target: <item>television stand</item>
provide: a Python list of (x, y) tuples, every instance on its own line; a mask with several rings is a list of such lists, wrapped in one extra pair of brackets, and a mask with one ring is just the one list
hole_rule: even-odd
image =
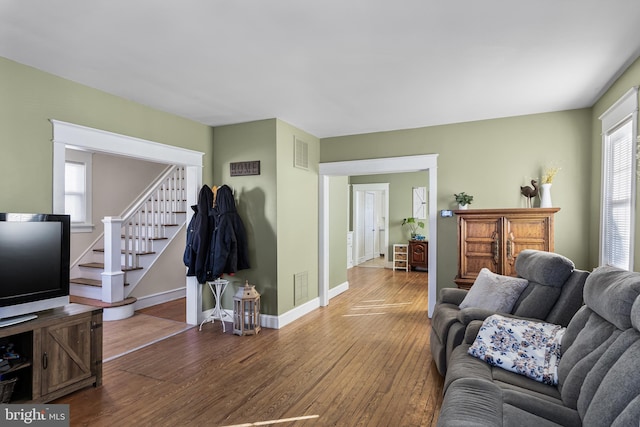
[(38, 317), (36, 314), (26, 314), (28, 315), (24, 315), (6, 318), (0, 319), (0, 328), (9, 326), (28, 321), (35, 319)]
[(27, 322), (23, 322), (0, 328), (0, 346), (11, 346), (11, 352), (20, 358), (10, 360), (10, 370), (1, 373), (0, 379), (7, 379), (17, 378), (10, 403), (20, 404), (27, 403), (47, 403), (88, 386), (99, 387), (102, 382), (102, 309), (78, 304), (70, 304), (62, 307), (37, 312), (37, 318)]

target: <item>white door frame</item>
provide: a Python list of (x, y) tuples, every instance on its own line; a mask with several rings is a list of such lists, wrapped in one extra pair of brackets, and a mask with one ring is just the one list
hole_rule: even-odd
[[(92, 152), (99, 152), (166, 164), (185, 166), (185, 178), (187, 206), (197, 205), (197, 196), (202, 184), (202, 161), (204, 153), (110, 132), (52, 119), (53, 129), (53, 213), (65, 213), (64, 203), (66, 146)], [(199, 324), (203, 317), (202, 310), (202, 285), (197, 283), (196, 277), (186, 277), (186, 309), (187, 323), (194, 325)], [(187, 218), (187, 224), (193, 213), (189, 208)]]
[(437, 154), (409, 156), (323, 163), (319, 163), (319, 235), (319, 286), (320, 306), (329, 305), (329, 176), (348, 176), (429, 171), (429, 246), (428, 261), (429, 265), (428, 276), (428, 314), (431, 318), (436, 301), (437, 291)]
[[(354, 234), (353, 239), (354, 261), (354, 265), (358, 265), (357, 253), (358, 247), (363, 243), (359, 242), (359, 237), (356, 232), (356, 219), (357, 215), (356, 194), (359, 191), (376, 191), (384, 194), (384, 201), (383, 212), (385, 216), (384, 232), (385, 238), (384, 244), (388, 246), (389, 234), (388, 236), (389, 226), (389, 183), (374, 183), (370, 184), (352, 184), (352, 188), (353, 224)], [(385, 248), (385, 262), (387, 259), (387, 248)]]

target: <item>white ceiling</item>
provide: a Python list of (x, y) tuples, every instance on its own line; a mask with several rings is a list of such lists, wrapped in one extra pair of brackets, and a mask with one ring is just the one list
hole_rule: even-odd
[(324, 137), (452, 123), (587, 107), (592, 105), (614, 79), (640, 54), (640, 0), (315, 0), (1, 0), (0, 5), (0, 56), (159, 109), (212, 126), (277, 117), (318, 137)]

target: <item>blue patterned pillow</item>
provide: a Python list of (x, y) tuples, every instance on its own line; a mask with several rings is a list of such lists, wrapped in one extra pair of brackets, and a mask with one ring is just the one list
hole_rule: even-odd
[(557, 369), (561, 355), (561, 341), (566, 328), (554, 324), (509, 318), (498, 315), (492, 315), (485, 320), (474, 342), (467, 352), (471, 355), (485, 361), (491, 365), (526, 376), (537, 381), (556, 386), (558, 380)]

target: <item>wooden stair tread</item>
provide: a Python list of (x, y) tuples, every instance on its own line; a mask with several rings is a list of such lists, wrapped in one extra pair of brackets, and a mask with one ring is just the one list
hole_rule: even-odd
[(78, 296), (70, 295), (70, 302), (75, 303), (97, 307), (104, 308), (108, 308), (119, 307), (127, 305), (133, 304), (138, 300), (134, 297), (130, 297), (126, 298), (122, 301), (114, 302), (110, 303), (99, 300), (83, 297)]
[(87, 278), (83, 278), (79, 277), (81, 278), (72, 278), (70, 279), (70, 283), (97, 287), (101, 287), (103, 283), (99, 280), (91, 279)]
[[(143, 227), (152, 226), (152, 224), (138, 223), (130, 223), (127, 225), (134, 226), (141, 226)], [(167, 223), (165, 224), (155, 224), (155, 226), (161, 226), (168, 227), (173, 226), (177, 226), (180, 224), (174, 223)]]
[[(104, 269), (104, 263), (94, 262), (89, 263), (79, 264), (79, 267), (93, 268), (100, 269)], [(122, 265), (121, 270), (126, 272), (127, 271), (141, 270), (144, 268), (140, 267), (136, 267), (136, 268), (132, 267), (126, 268)]]
[[(141, 252), (135, 253), (138, 255), (149, 255), (157, 253), (154, 251), (148, 251), (146, 252)], [(92, 250), (94, 252), (104, 253), (104, 248), (97, 248)], [(123, 250), (121, 250), (121, 253), (123, 254), (126, 252)]]
[[(151, 237), (148, 239), (152, 241), (157, 240), (166, 240), (169, 238), (165, 237)], [(121, 238), (123, 238), (126, 236), (122, 235), (121, 234)], [(144, 239), (144, 237), (140, 238), (143, 239)]]
[[(72, 278), (70, 279), (70, 283), (97, 287), (102, 287), (102, 283), (101, 280), (92, 279), (88, 278), (79, 277), (77, 278)], [(124, 283), (124, 287), (129, 286), (129, 283)]]

